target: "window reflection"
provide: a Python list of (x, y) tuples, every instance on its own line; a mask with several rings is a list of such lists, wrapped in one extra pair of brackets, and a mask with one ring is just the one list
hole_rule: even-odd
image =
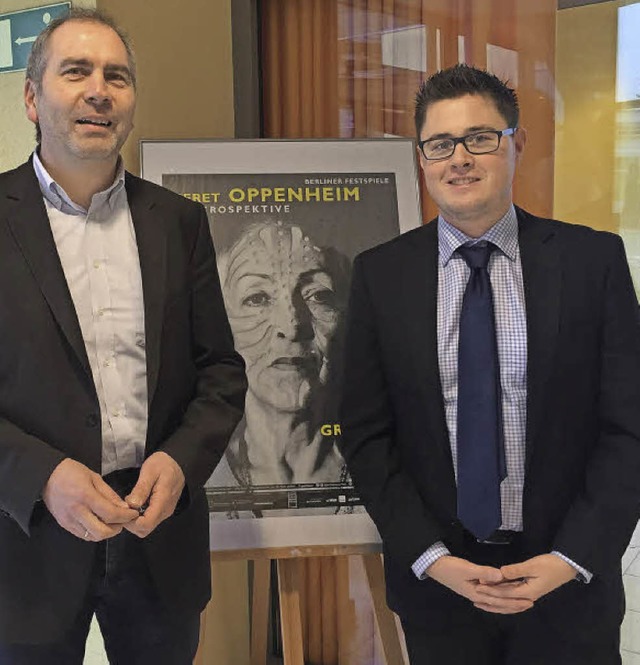
[[(640, 288), (640, 68), (640, 2), (565, 0), (375, 0), (328, 0), (319, 3), (294, 0), (263, 0), (265, 137), (316, 137), (349, 138), (397, 136), (414, 137), (413, 98), (421, 80), (438, 70), (461, 61), (490, 70), (516, 87), (522, 106), (521, 123), (530, 136), (515, 182), (514, 199), (533, 212), (620, 233), (625, 240), (636, 283)], [(423, 189), (423, 219), (431, 219), (437, 211)]]

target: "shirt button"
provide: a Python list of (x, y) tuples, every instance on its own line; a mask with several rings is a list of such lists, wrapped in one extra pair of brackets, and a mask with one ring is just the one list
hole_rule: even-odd
[(95, 269), (99, 269), (101, 264), (102, 263), (98, 260), (95, 260), (93, 263), (93, 265)]
[(104, 315), (105, 311), (105, 310), (101, 308), (97, 311), (97, 315), (98, 317), (102, 317)]
[(103, 361), (103, 366), (105, 367), (109, 367), (111, 363), (112, 362), (108, 359), (107, 359)]
[(113, 412), (113, 416), (114, 418), (118, 418), (120, 416), (120, 412), (116, 410), (116, 411)]

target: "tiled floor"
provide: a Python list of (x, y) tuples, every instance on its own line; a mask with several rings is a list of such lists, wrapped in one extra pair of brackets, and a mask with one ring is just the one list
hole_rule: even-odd
[[(640, 524), (636, 529), (622, 562), (623, 576), (626, 594), (627, 612), (622, 627), (621, 641), (623, 665), (640, 665)], [(87, 645), (85, 660), (85, 665), (108, 665), (101, 636), (97, 625), (94, 620)]]
[(86, 647), (85, 654), (84, 665), (108, 665), (108, 661), (104, 649), (103, 640), (97, 623), (94, 617), (91, 628)]

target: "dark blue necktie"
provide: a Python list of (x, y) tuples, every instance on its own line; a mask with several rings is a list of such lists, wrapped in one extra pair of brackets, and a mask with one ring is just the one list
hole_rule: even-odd
[(502, 435), (501, 393), (492, 288), (487, 267), (491, 253), (496, 248), (492, 243), (462, 247), (457, 250), (472, 271), (464, 293), (459, 324), (457, 425), (457, 482), (458, 516), (463, 525), (480, 540), (486, 540), (501, 524), (500, 482), (506, 476)]

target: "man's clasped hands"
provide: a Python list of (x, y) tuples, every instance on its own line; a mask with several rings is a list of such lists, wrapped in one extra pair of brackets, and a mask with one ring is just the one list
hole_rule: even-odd
[(576, 570), (555, 554), (543, 554), (521, 562), (497, 568), (479, 565), (454, 556), (443, 556), (430, 566), (427, 574), (431, 578), (471, 601), (475, 607), (491, 613), (506, 614), (513, 614), (529, 610), (539, 599), (562, 585), (576, 578)]

